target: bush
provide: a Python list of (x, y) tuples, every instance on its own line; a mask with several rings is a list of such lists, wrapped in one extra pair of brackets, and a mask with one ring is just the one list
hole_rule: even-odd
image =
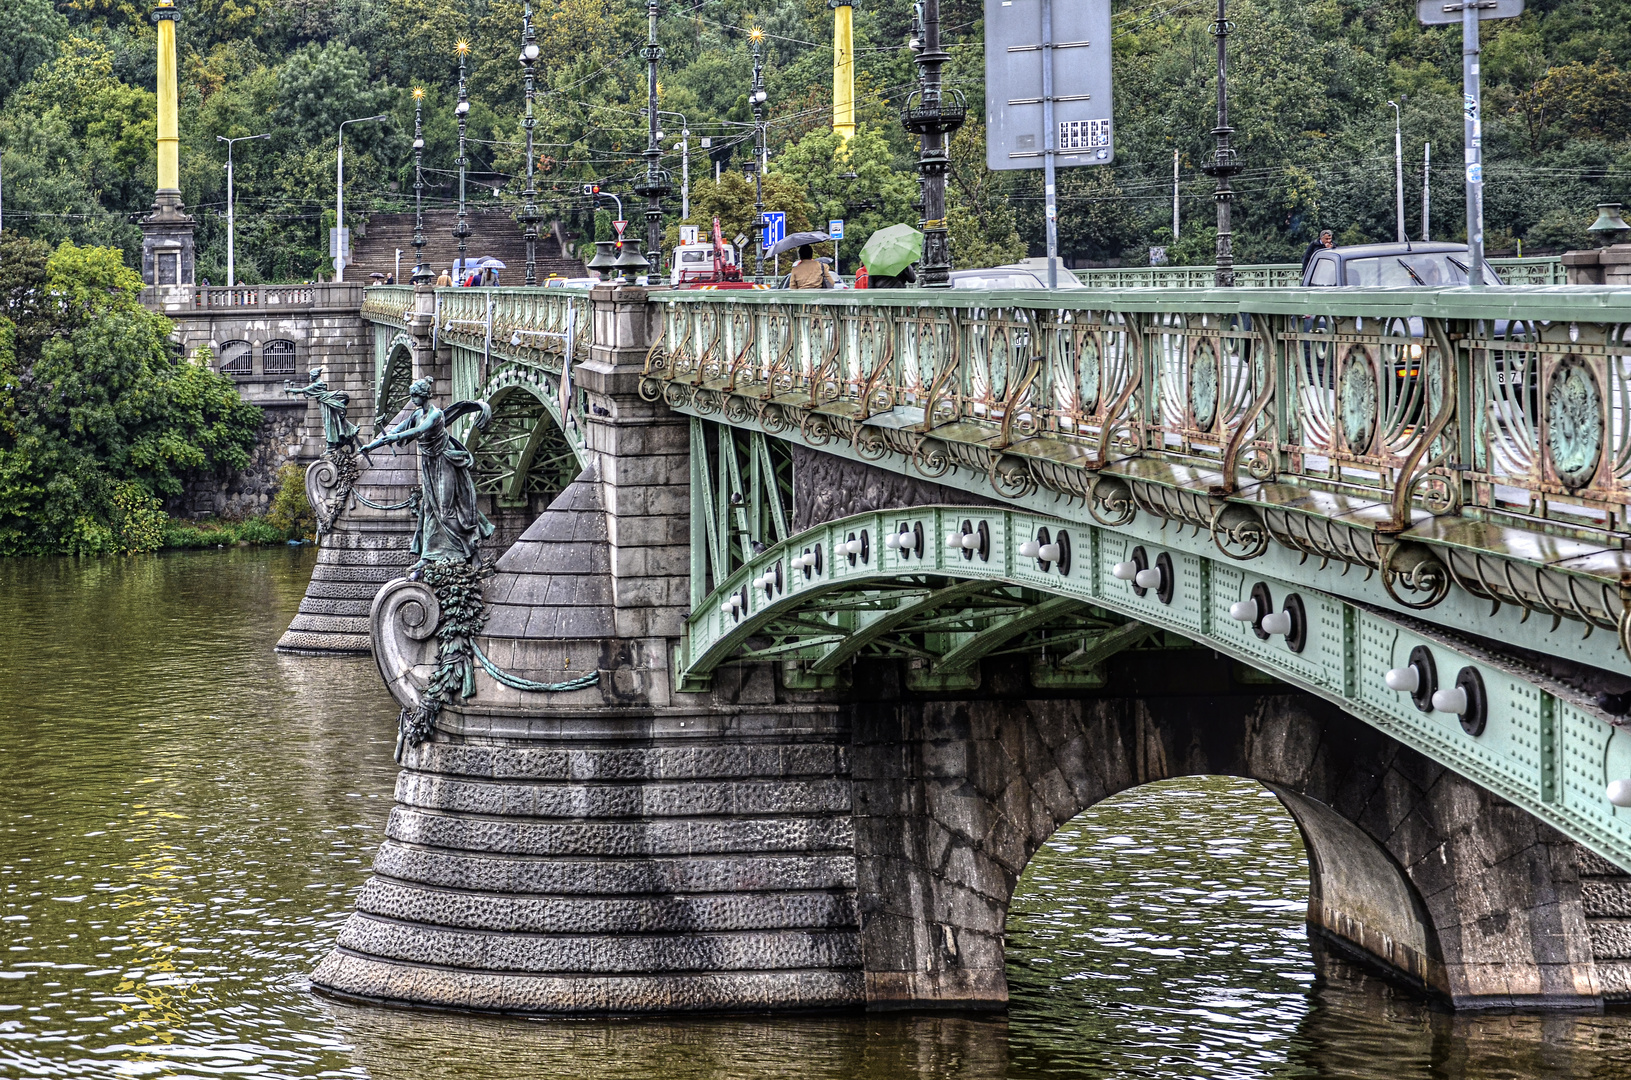
[(113, 509), (113, 525), (112, 532), (118, 552), (126, 554), (149, 553), (158, 550), (164, 543), (168, 519), (162, 510), (160, 501), (139, 484), (129, 482), (119, 485), (112, 499)]
[(311, 537), (315, 531), (316, 517), (307, 497), (304, 482), (305, 470), (296, 463), (291, 462), (284, 465), (278, 472), (278, 486), (265, 520), (281, 531), (283, 539), (299, 539)]
[(244, 520), (236, 529), (238, 541), (253, 544), (285, 544), (289, 538), (287, 531), (278, 527), (265, 518)]

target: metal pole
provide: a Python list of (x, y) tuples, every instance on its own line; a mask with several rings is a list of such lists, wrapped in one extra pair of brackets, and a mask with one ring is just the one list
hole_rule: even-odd
[(682, 134), (682, 218), (688, 221), (690, 216), (689, 197), (689, 133), (686, 129)]
[(227, 217), (228, 227), (227, 250), (227, 279), (225, 284), (230, 288), (235, 282), (235, 255), (234, 244), (235, 218), (234, 211), (233, 140), (226, 140), (228, 147), (227, 178), (227, 198), (228, 202)]
[(423, 88), (415, 88), (413, 94), (415, 105), (415, 128), (413, 145), (415, 174), (414, 181), (415, 207), (415, 227), (412, 243), (415, 253), (415, 263), (411, 281), (416, 285), (434, 278), (428, 268), (424, 266), (423, 251), (426, 241), (423, 228), (422, 201), (423, 178), (422, 163), (424, 144), (422, 129), (422, 110)]
[(1469, 286), (1474, 289), (1482, 289), (1484, 274), (1483, 183), (1482, 168), (1478, 7), (1473, 3), (1465, 1), (1462, 5), (1464, 103), (1464, 124), (1467, 232), (1469, 252)]
[(1180, 218), (1179, 167), (1179, 150), (1173, 150), (1173, 189), (1172, 228), (1173, 240), (1175, 245), (1179, 238)]
[(1048, 266), (1047, 283), (1049, 290), (1058, 287), (1057, 275), (1058, 247), (1056, 187), (1056, 143), (1054, 118), (1053, 77), (1052, 0), (1042, 0), (1041, 11), (1042, 39), (1042, 100), (1043, 110), (1046, 249)]
[(346, 122), (342, 122), (339, 126), (337, 161), (336, 222), (334, 266), (335, 282), (343, 282), (344, 261), (343, 188), (343, 129)]
[(750, 95), (752, 108), (755, 119), (755, 205), (757, 238), (755, 283), (763, 284), (764, 278), (763, 271), (765, 252), (765, 223), (762, 182), (766, 154), (765, 137), (766, 92), (764, 88), (762, 57), (763, 30), (755, 26), (750, 34), (753, 62), (753, 80)]
[(1217, 228), (1215, 286), (1232, 288), (1235, 284), (1232, 250), (1231, 213), (1232, 193), (1229, 178), (1241, 171), (1237, 153), (1228, 143), (1233, 129), (1228, 125), (1226, 83), (1226, 42), (1231, 28), (1226, 18), (1225, 0), (1218, 0), (1217, 20), (1212, 29), (1217, 45), (1218, 88), (1217, 93), (1217, 126), (1213, 129), (1215, 148), (1211, 159), (1202, 169), (1216, 179), (1215, 199), (1217, 208)]
[(523, 193), (523, 205), (520, 218), (523, 224), (526, 256), (524, 285), (536, 285), (536, 249), (540, 214), (536, 204), (534, 130), (535, 73), (534, 66), (540, 54), (531, 20), (531, 0), (525, 0), (523, 14), (522, 50), (519, 58), (524, 70), (524, 123), (526, 147), (526, 181)]
[(850, 0), (831, 0), (834, 16), (834, 43), (833, 110), (833, 131), (846, 141), (853, 137), (855, 129), (854, 88), (853, 10)]
[(1424, 146), (1424, 157), (1421, 226), (1421, 238), (1424, 243), (1430, 239), (1430, 185), (1429, 180), (1431, 163), (1431, 145), (1428, 141)]
[[(943, 98), (941, 68), (950, 57), (941, 46), (939, 0), (922, 0), (921, 50), (916, 59), (919, 72), (919, 88), (915, 107), (909, 100), (902, 117), (904, 127), (920, 136), (919, 175), (922, 193), (924, 242), (917, 284), (922, 287), (948, 287), (952, 264), (946, 218), (946, 177), (950, 167), (946, 140), (963, 122), (966, 110), (960, 99), (949, 105)], [(1044, 145), (1052, 146), (1051, 137)]]
[(1405, 221), (1402, 162), (1402, 134), (1399, 103), (1389, 100), (1387, 104), (1393, 107), (1395, 112), (1395, 160), (1396, 182), (1396, 229), (1398, 242), (1403, 243), (1407, 241)]
[(454, 232), (457, 242), (457, 259), (458, 271), (454, 284), (458, 285), (468, 274), (467, 240), (470, 230), (468, 226), (466, 204), (467, 140), (467, 123), (469, 108), (468, 91), (466, 75), (466, 59), (470, 47), (469, 42), (462, 39), (454, 45), (459, 58), (458, 99), (455, 110), (458, 127), (458, 205), (457, 220)]
[(663, 174), (660, 165), (662, 150), (660, 142), (658, 101), (658, 63), (664, 54), (657, 41), (659, 13), (659, 0), (647, 0), (648, 28), (648, 42), (642, 53), (647, 62), (647, 85), (648, 143), (645, 151), (646, 171), (643, 181), (635, 187), (635, 193), (646, 198), (646, 252), (651, 264), (651, 275), (660, 273), (663, 236), (661, 199), (672, 191)]

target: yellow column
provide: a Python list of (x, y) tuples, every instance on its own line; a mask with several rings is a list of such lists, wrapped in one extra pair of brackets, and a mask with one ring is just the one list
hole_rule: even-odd
[(178, 16), (172, 0), (158, 0), (158, 8), (153, 15), (157, 28), (157, 92), (158, 98), (157, 141), (158, 191), (179, 191), (179, 145), (177, 72), (175, 22)]
[(834, 9), (834, 49), (833, 130), (847, 140), (855, 134), (853, 30), (852, 6), (849, 0), (830, 0)]

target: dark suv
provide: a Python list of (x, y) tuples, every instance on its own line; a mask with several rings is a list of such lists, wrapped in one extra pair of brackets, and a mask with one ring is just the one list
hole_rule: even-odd
[[(1385, 287), (1462, 286), (1468, 284), (1468, 246), (1454, 243), (1417, 242), (1367, 244), (1317, 250), (1303, 270), (1303, 286), (1360, 286)], [(1484, 285), (1504, 284), (1486, 262), (1484, 269)]]

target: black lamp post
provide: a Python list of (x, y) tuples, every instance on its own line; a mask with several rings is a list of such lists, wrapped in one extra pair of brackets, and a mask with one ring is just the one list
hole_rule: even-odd
[(1212, 28), (1217, 45), (1218, 84), (1217, 95), (1217, 126), (1213, 129), (1215, 149), (1202, 165), (1202, 171), (1216, 179), (1217, 231), (1215, 285), (1219, 287), (1233, 287), (1235, 283), (1232, 252), (1231, 216), (1232, 193), (1230, 179), (1242, 170), (1237, 151), (1229, 145), (1233, 129), (1228, 125), (1226, 87), (1226, 41), (1231, 29), (1225, 14), (1225, 0), (1218, 0), (1217, 19)]
[(536, 285), (536, 251), (540, 213), (536, 200), (534, 135), (535, 65), (540, 55), (532, 22), (530, 0), (524, 0), (522, 46), (519, 58), (524, 74), (524, 91), (525, 101), (524, 122), (526, 149), (526, 182), (523, 192), (523, 204), (519, 220), (523, 223), (526, 254), (525, 285)]
[(654, 266), (661, 265), (662, 221), (661, 198), (672, 190), (660, 168), (661, 154), (658, 107), (657, 64), (663, 54), (657, 42), (659, 0), (648, 0), (648, 43), (642, 53), (648, 64), (648, 145), (645, 152), (646, 170), (643, 180), (634, 186), (634, 194), (646, 198), (646, 249)]
[(458, 205), (457, 222), (453, 231), (457, 244), (459, 275), (461, 279), (467, 275), (467, 239), (470, 234), (466, 211), (466, 177), (467, 165), (466, 142), (468, 112), (470, 107), (467, 90), (466, 73), (466, 59), (470, 46), (467, 40), (461, 40), (454, 45), (459, 59), (458, 101), (455, 110), (458, 129)]
[(919, 70), (920, 87), (908, 99), (901, 115), (904, 128), (921, 136), (919, 167), (922, 194), (924, 243), (917, 284), (924, 287), (948, 287), (951, 264), (946, 217), (946, 177), (949, 171), (947, 144), (950, 134), (963, 124), (967, 108), (961, 94), (953, 89), (948, 100), (942, 88), (941, 68), (950, 57), (940, 46), (939, 0), (923, 0), (920, 45), (916, 60)]
[(415, 226), (412, 244), (415, 251), (415, 263), (411, 280), (414, 285), (430, 282), (434, 277), (424, 264), (423, 251), (425, 244), (422, 209), (423, 174), (422, 165), (424, 142), (422, 131), (422, 112), (423, 88), (415, 88), (413, 92), (415, 103), (415, 131), (413, 144), (415, 175), (414, 182), (415, 204)]
[(760, 285), (764, 282), (765, 232), (765, 219), (762, 186), (762, 174), (765, 156), (767, 94), (764, 81), (762, 47), (764, 31), (756, 25), (750, 33), (753, 62), (753, 78), (750, 101), (755, 121), (755, 155), (753, 163), (753, 173), (755, 181), (755, 200), (757, 239), (755, 282)]

